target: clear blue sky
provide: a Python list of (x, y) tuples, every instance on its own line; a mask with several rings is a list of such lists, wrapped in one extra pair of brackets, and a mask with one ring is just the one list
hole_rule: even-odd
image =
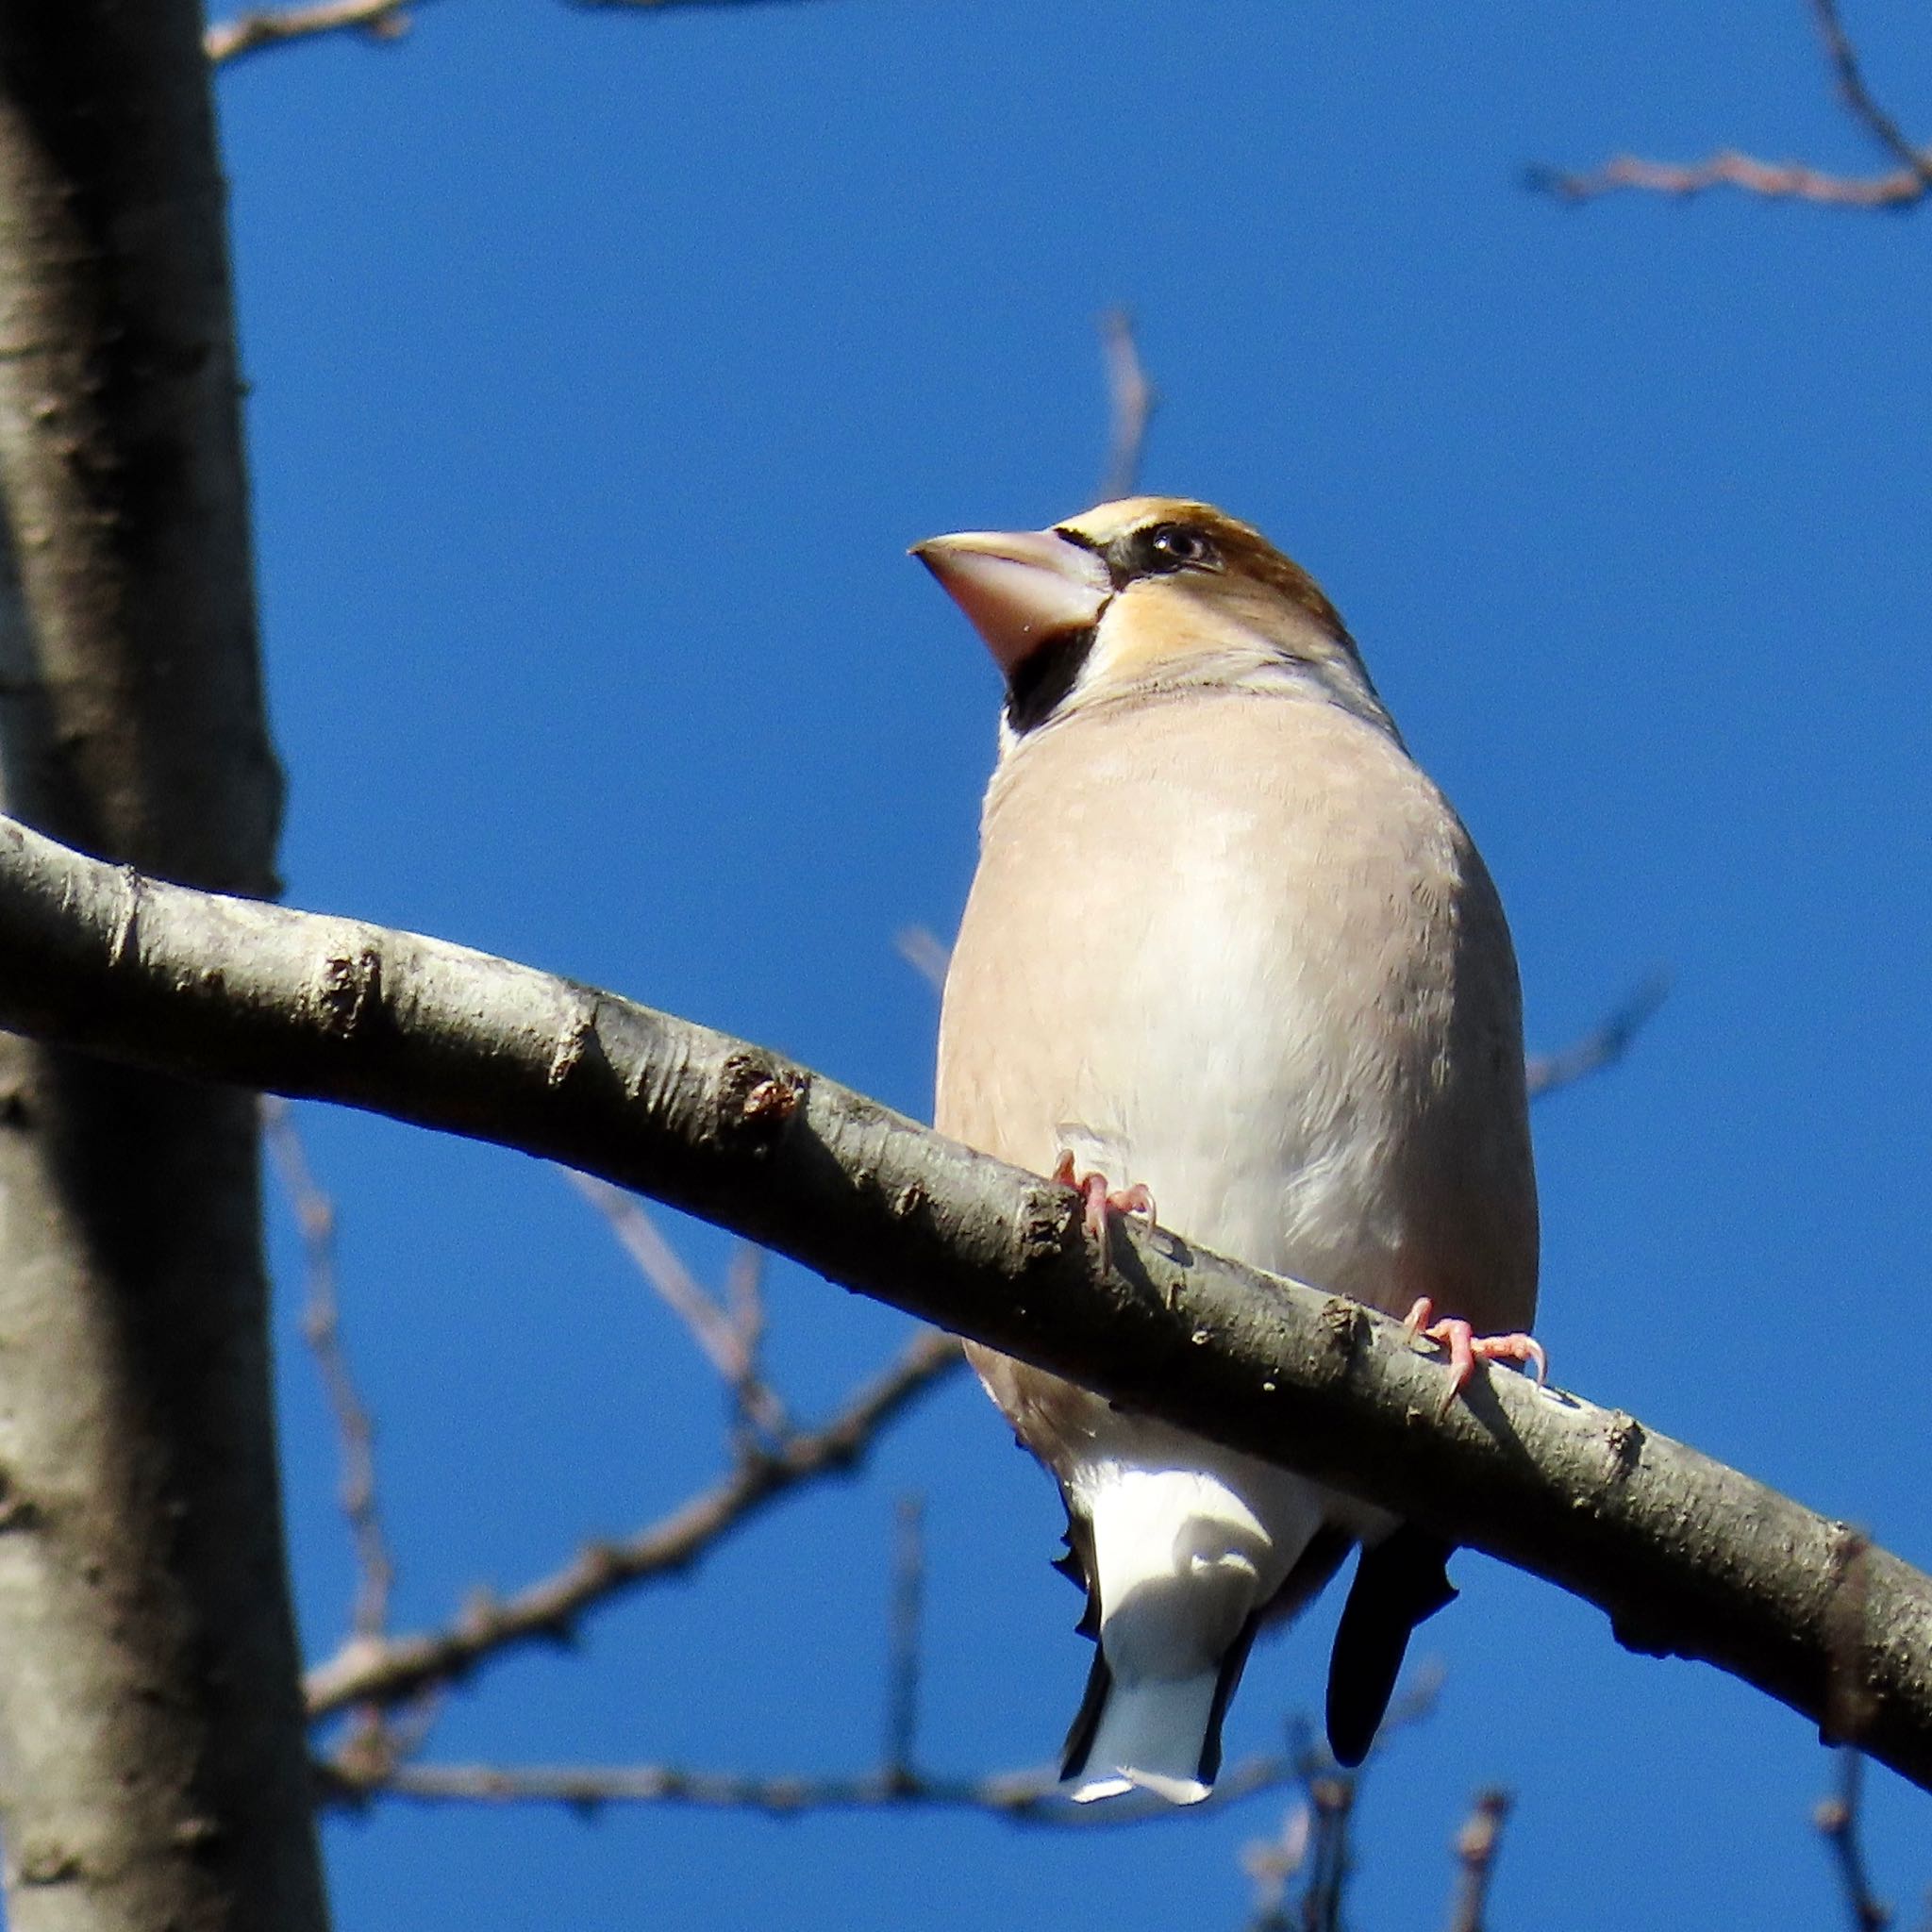
[[(1476, 829), (1514, 917), (1534, 1046), (1563, 1043), (1660, 963), (1676, 988), (1626, 1066), (1538, 1110), (1554, 1374), (1932, 1562), (1932, 1445), (1924, 1360), (1932, 887), (1924, 752), (1931, 687), (1925, 222), (1713, 199), (1559, 208), (1518, 187), (1524, 163), (1740, 144), (1855, 168), (1874, 159), (1835, 109), (1803, 8), (1248, 0), (838, 0), (655, 14), (441, 0), (394, 49), (338, 42), (273, 53), (223, 75), (272, 695), (291, 783), (289, 896), (509, 953), (778, 1045), (915, 1113), (927, 1108), (934, 1000), (891, 945), (902, 924), (948, 929), (964, 897), (997, 697), (991, 666), (904, 545), (956, 526), (1043, 523), (1091, 500), (1105, 438), (1095, 312), (1127, 302), (1163, 394), (1146, 479), (1260, 522), (1336, 598), (1407, 736)], [(873, 1761), (893, 1496), (929, 1499), (926, 1757), (961, 1772), (1038, 1762), (1057, 1742), (1087, 1665), (1072, 1591), (1049, 1572), (1058, 1506), (975, 1391), (958, 1386), (900, 1432), (865, 1480), (799, 1501), (692, 1575), (601, 1614), (578, 1657), (520, 1656), (449, 1700), (434, 1754), (814, 1773)], [(312, 1157), (341, 1204), (351, 1338), (379, 1416), (404, 1628), (445, 1621), (474, 1585), (507, 1589), (675, 1502), (722, 1457), (712, 1383), (560, 1177), (512, 1157), (309, 1109)], [(1466, 1553), (1460, 1600), (1423, 1643), (1449, 1671), (1441, 1713), (1379, 1768), (1366, 1797), (1357, 1922), (1418, 1926), (1441, 1918), (1453, 1829), (1479, 1782), (1518, 1794), (1494, 1907), (1498, 1925), (1831, 1924), (1840, 1911), (1807, 1817), (1828, 1767), (1803, 1722), (1707, 1669), (1625, 1657), (1595, 1610)], [(1241, 1925), (1240, 1845), (1279, 1821), (1272, 1802), (1115, 1836), (1019, 1833), (981, 1820), (424, 1813), (392, 1807), (326, 1831), (342, 1924), (441, 1927)], [(293, 1246), (277, 1209), (290, 1510), (307, 1645), (334, 1646), (351, 1587), (326, 1426), (293, 1330)], [(897, 1344), (901, 1320), (789, 1270), (774, 1280), (774, 1365), (813, 1412)], [(1317, 1702), (1332, 1606), (1257, 1656), (1229, 1730), (1238, 1756)], [(1880, 1774), (1871, 1791), (1874, 1863), (1895, 1900), (1932, 1883), (1928, 1802)], [(1895, 7), (1854, 23), (1907, 125), (1932, 120), (1932, 43)], [(685, 1252), (715, 1276), (725, 1244), (687, 1228)]]

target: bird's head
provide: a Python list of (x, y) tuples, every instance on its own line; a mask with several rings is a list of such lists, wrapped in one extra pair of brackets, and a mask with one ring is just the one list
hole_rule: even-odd
[(1141, 495), (1105, 504), (1041, 532), (966, 532), (935, 538), (913, 547), (985, 639), (1007, 681), (1005, 725), (1014, 739), (1091, 705), (1212, 686), (1257, 690), (1302, 688), (1393, 732), (1341, 617), (1311, 576), (1272, 546), (1257, 529), (1204, 503)]

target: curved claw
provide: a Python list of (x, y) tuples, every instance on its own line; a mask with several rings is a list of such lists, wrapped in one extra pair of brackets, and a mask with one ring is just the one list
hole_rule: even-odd
[(1433, 1303), (1427, 1296), (1416, 1300), (1403, 1324), (1406, 1340), (1426, 1339), (1448, 1351), (1451, 1380), (1440, 1412), (1444, 1415), (1471, 1380), (1477, 1361), (1508, 1360), (1531, 1367), (1539, 1388), (1547, 1380), (1547, 1355), (1540, 1342), (1524, 1332), (1477, 1337), (1467, 1321), (1456, 1317), (1433, 1320)]
[(1150, 1229), (1157, 1225), (1156, 1203), (1147, 1186), (1139, 1182), (1122, 1190), (1110, 1190), (1106, 1176), (1099, 1174), (1079, 1174), (1072, 1151), (1061, 1151), (1051, 1178), (1080, 1191), (1084, 1202), (1084, 1220), (1087, 1233), (1097, 1244), (1106, 1244), (1108, 1212), (1142, 1215)]

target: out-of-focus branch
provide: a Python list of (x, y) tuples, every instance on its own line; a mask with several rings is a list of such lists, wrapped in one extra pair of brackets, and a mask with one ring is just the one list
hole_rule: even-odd
[(1459, 1873), (1449, 1921), (1450, 1932), (1484, 1932), (1488, 1899), (1500, 1846), (1502, 1833), (1511, 1804), (1509, 1794), (1492, 1787), (1479, 1791), (1455, 1842)]
[[(269, 48), (345, 32), (358, 32), (377, 42), (394, 42), (409, 30), (411, 9), (420, 0), (316, 0), (311, 4), (247, 10), (208, 25), (204, 36), (205, 51), (211, 63), (223, 64)], [(665, 11), (702, 8), (744, 8), (760, 5), (799, 4), (799, 0), (572, 0), (580, 8), (615, 7), (639, 11)]]
[(792, 1426), (782, 1402), (758, 1373), (756, 1350), (763, 1321), (755, 1263), (735, 1274), (737, 1311), (720, 1306), (695, 1279), (638, 1198), (589, 1174), (567, 1170), (567, 1178), (601, 1212), (644, 1280), (683, 1323), (725, 1386), (739, 1416), (751, 1423), (772, 1444), (783, 1441)]
[(1077, 1805), (1060, 1795), (1053, 1770), (1036, 1769), (969, 1779), (920, 1773), (901, 1776), (887, 1769), (853, 1777), (766, 1776), (708, 1773), (664, 1766), (508, 1766), (448, 1763), (375, 1764), (329, 1758), (317, 1767), (324, 1801), (355, 1806), (379, 1798), (425, 1803), (557, 1806), (590, 1814), (612, 1806), (667, 1805), (793, 1816), (808, 1812), (847, 1810), (964, 1810), (996, 1815), (1015, 1822), (1065, 1828), (1105, 1829), (1206, 1815), (1295, 1781), (1299, 1773), (1288, 1759), (1258, 1757), (1225, 1770), (1208, 1799), (1182, 1810), (1146, 1793), (1097, 1805)]
[(908, 964), (926, 981), (936, 994), (942, 993), (950, 959), (950, 947), (926, 926), (916, 924), (901, 928), (894, 936), (895, 948)]
[(1158, 398), (1140, 357), (1131, 316), (1125, 308), (1106, 310), (1099, 322), (1108, 383), (1110, 428), (1109, 452), (1099, 489), (1102, 501), (1128, 496), (1136, 489), (1143, 458), (1147, 430)]
[(1842, 22), (1837, 0), (1811, 0), (1812, 10), (1833, 69), (1841, 101), (1878, 143), (1918, 179), (1922, 192), (1932, 188), (1932, 153), (1913, 145), (1890, 113), (1879, 103), (1866, 83), (1857, 53)]
[(1863, 1759), (1859, 1753), (1846, 1746), (1837, 1751), (1838, 1766), (1837, 1790), (1816, 1805), (1812, 1818), (1831, 1855), (1853, 1932), (1884, 1932), (1893, 1920), (1892, 1909), (1873, 1894), (1860, 1837)]
[(1658, 972), (1641, 985), (1624, 1002), (1593, 1029), (1565, 1048), (1550, 1054), (1529, 1056), (1524, 1071), (1530, 1098), (1535, 1099), (1575, 1083), (1621, 1060), (1642, 1027), (1653, 1017), (1668, 994), (1670, 976)]
[(410, 24), (409, 8), (416, 0), (317, 0), (317, 4), (248, 10), (208, 25), (204, 34), (204, 49), (210, 63), (220, 65), (274, 46), (345, 32), (358, 32), (375, 43), (392, 43), (405, 36)]
[(1871, 91), (1835, 0), (1808, 0), (1842, 101), (1858, 125), (1901, 165), (1880, 175), (1845, 175), (1796, 162), (1772, 162), (1729, 148), (1694, 162), (1667, 162), (1621, 154), (1594, 170), (1572, 172), (1541, 165), (1525, 172), (1525, 185), (1562, 200), (1579, 204), (1620, 191), (1635, 190), (1686, 197), (1724, 186), (1767, 198), (1790, 199), (1843, 208), (1903, 209), (1932, 194), (1932, 150), (1915, 145)]
[[(1505, 1372), (1481, 1372), (1457, 1402), (1443, 1404), (1445, 1365), (1397, 1324), (1343, 1296), (1261, 1273), (1124, 1216), (1091, 1240), (1074, 1190), (961, 1147), (783, 1056), (591, 988), (419, 936), (189, 889), (110, 865), (0, 819), (0, 1026), (195, 1077), (344, 1102), (562, 1161), (717, 1223), (840, 1283), (1091, 1388), (1110, 1400), (1327, 1483), (1565, 1587), (1605, 1609), (1626, 1647), (1712, 1661), (1824, 1725), (1854, 1713), (1849, 1741), (1932, 1790), (1932, 1579), (1851, 1530), (1621, 1413)], [(797, 1441), (734, 1475), (676, 1541), (691, 1550), (766, 1494), (801, 1451)], [(557, 1629), (634, 1554), (604, 1550), (572, 1570), (552, 1600), (525, 1608), (519, 1635)], [(406, 1688), (496, 1645), (501, 1613), (487, 1613), (400, 1670)], [(373, 1694), (325, 1677), (343, 1703)]]
[(892, 1591), (889, 1612), (885, 1728), (882, 1774), (889, 1781), (901, 1782), (916, 1779), (917, 1745), (924, 1582), (924, 1506), (919, 1495), (902, 1496), (896, 1507)]
[(321, 1718), (355, 1706), (391, 1706), (418, 1696), (427, 1687), (456, 1681), (514, 1646), (537, 1641), (566, 1642), (586, 1612), (628, 1588), (687, 1568), (779, 1498), (813, 1482), (855, 1469), (882, 1432), (908, 1406), (957, 1370), (961, 1358), (951, 1337), (924, 1332), (892, 1365), (820, 1428), (793, 1432), (773, 1449), (745, 1452), (724, 1478), (628, 1540), (589, 1546), (561, 1570), (506, 1599), (475, 1599), (449, 1628), (352, 1643), (308, 1672), (305, 1687), (310, 1718)]
[[(1254, 1907), (1246, 1932), (1342, 1932), (1347, 1884), (1352, 1871), (1350, 1833), (1360, 1785), (1374, 1762), (1399, 1734), (1434, 1714), (1443, 1679), (1440, 1665), (1426, 1665), (1389, 1708), (1362, 1767), (1344, 1771), (1303, 1718), (1291, 1723), (1289, 1764), (1303, 1794), (1275, 1839), (1250, 1842), (1241, 1852), (1241, 1865), (1254, 1886)], [(1303, 1879), (1298, 1891), (1291, 1891), (1296, 1877)]]
[(296, 1219), (305, 1253), (305, 1296), (301, 1321), (303, 1336), (314, 1359), (336, 1427), (341, 1469), (339, 1498), (354, 1548), (358, 1579), (351, 1618), (352, 1635), (360, 1640), (378, 1638), (385, 1627), (395, 1569), (379, 1509), (375, 1459), (375, 1424), (355, 1380), (342, 1340), (337, 1280), (334, 1204), (315, 1180), (286, 1099), (264, 1095), (261, 1105), (264, 1136), (271, 1159)]
[(1927, 188), (1918, 174), (1903, 169), (1876, 176), (1846, 176), (1824, 172), (1805, 164), (1768, 162), (1734, 150), (1724, 150), (1693, 163), (1663, 162), (1628, 155), (1617, 156), (1594, 170), (1573, 173), (1541, 166), (1524, 171), (1524, 185), (1567, 202), (1583, 203), (1621, 191), (1637, 190), (1687, 198), (1718, 187), (1730, 187), (1770, 199), (1793, 199), (1829, 206), (1862, 208), (1903, 208), (1924, 198)]

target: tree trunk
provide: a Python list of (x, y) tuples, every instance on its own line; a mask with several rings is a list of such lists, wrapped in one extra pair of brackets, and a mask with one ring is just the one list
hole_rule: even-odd
[[(320, 1932), (324, 1920), (281, 1536), (259, 1229), (256, 1109), (249, 1096), (150, 1075), (0, 1038), (0, 1829), (6, 1844), (7, 1923), (18, 1932), (120, 1927)], [(0, 12), (0, 790), (8, 810), (93, 851), (180, 879), (256, 894), (272, 893), (280, 785), (261, 708), (220, 175), (198, 9), (184, 0), (16, 0)]]

